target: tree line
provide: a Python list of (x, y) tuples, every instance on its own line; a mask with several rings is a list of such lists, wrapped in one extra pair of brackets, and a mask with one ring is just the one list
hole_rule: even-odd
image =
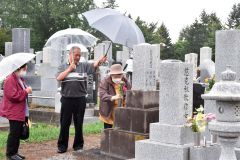
[[(71, 26), (73, 28), (80, 28), (92, 34), (102, 40), (108, 39), (102, 34), (89, 26), (85, 18), (78, 16), (84, 12), (96, 8), (115, 8), (119, 7), (115, 0), (106, 0), (101, 6), (97, 6), (94, 2), (94, 0), (5, 0), (0, 2), (0, 53), (4, 54), (4, 43), (11, 40), (11, 29), (16, 27), (31, 28), (31, 48), (33, 48), (37, 51), (42, 49), (45, 43), (50, 36), (59, 30), (65, 29)], [(176, 43), (172, 43), (167, 26), (163, 23), (159, 27), (158, 23), (152, 22), (149, 23), (138, 17), (134, 19), (136, 23), (142, 31), (144, 35), (146, 43), (160, 43), (165, 45), (161, 47), (161, 59), (169, 59), (167, 58), (184, 60), (184, 55), (188, 53), (199, 53), (200, 48), (204, 46), (208, 46), (212, 48), (215, 53), (215, 31), (223, 29), (240, 29), (240, 3), (233, 5), (231, 12), (229, 13), (227, 22), (222, 23), (216, 13), (207, 13), (204, 9), (191, 25), (184, 27), (181, 31), (178, 39)], [(115, 44), (113, 48), (113, 54), (117, 50), (121, 49), (120, 46)], [(128, 16), (132, 18), (130, 14)]]

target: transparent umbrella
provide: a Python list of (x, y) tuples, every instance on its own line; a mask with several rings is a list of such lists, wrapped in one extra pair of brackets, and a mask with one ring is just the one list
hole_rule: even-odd
[(88, 50), (84, 45), (77, 43), (74, 43), (67, 45), (66, 50), (68, 51), (73, 47), (79, 47), (82, 53), (83, 52), (88, 52)]
[(20, 67), (26, 63), (27, 63), (32, 60), (35, 56), (34, 54), (30, 53), (16, 53), (4, 58), (0, 63), (0, 81), (2, 81), (9, 75), (15, 71)]
[(50, 46), (52, 41), (53, 40), (60, 37), (65, 37), (69, 38), (69, 43), (79, 43), (87, 47), (90, 47), (95, 45), (98, 39), (89, 33), (78, 28), (67, 28), (69, 29), (61, 30), (53, 34), (47, 41), (45, 45), (46, 46)]

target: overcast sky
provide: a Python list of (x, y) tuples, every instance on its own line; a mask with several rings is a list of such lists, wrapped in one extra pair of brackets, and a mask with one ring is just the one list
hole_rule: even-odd
[[(119, 6), (118, 10), (123, 13), (127, 12), (131, 14), (134, 19), (139, 15), (144, 21), (151, 22), (158, 22), (159, 26), (163, 21), (169, 30), (170, 36), (174, 43), (178, 38), (180, 30), (187, 25), (189, 25), (197, 18), (198, 18), (202, 10), (205, 9), (207, 13), (216, 12), (221, 21), (225, 23), (229, 14), (232, 9), (233, 4), (240, 3), (240, 0), (115, 0)], [(94, 0), (98, 6), (101, 5), (104, 0)]]

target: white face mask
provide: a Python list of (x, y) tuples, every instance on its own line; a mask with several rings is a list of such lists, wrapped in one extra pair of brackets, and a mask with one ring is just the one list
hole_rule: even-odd
[(19, 76), (21, 77), (26, 76), (27, 72), (25, 71), (20, 71)]
[(113, 83), (118, 84), (121, 82), (121, 78), (112, 78)]

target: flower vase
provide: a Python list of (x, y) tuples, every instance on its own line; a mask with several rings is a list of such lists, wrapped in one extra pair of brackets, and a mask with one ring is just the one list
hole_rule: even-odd
[(216, 144), (217, 142), (217, 135), (215, 134), (211, 134), (211, 144)]
[(201, 145), (201, 132), (193, 132), (194, 140), (194, 146), (196, 147), (200, 147)]

